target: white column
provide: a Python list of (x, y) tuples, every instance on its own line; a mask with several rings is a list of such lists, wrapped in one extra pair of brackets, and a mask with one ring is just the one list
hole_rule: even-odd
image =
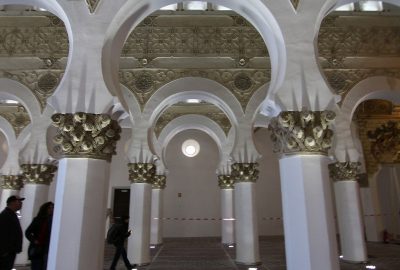
[(235, 192), (234, 200), (235, 206), (236, 228), (235, 227), (236, 247), (236, 262), (248, 265), (258, 264), (260, 262), (259, 251), (258, 226), (256, 210), (255, 189), (255, 183), (251, 182), (235, 182), (234, 188)]
[(104, 239), (105, 229), (107, 193), (109, 184), (109, 163), (104, 160), (84, 158), (64, 158), (59, 161), (59, 168), (57, 178), (56, 197), (48, 264), (48, 270), (95, 269), (103, 269), (104, 251)]
[(1, 192), (0, 209), (1, 212), (7, 205), (6, 200), (7, 202), (7, 198), (13, 195), (17, 195), (19, 194), (19, 190), (9, 189), (5, 189), (3, 188)]
[(221, 193), (221, 216), (222, 220), (221, 225), (221, 229), (222, 243), (227, 245), (235, 243), (235, 239), (234, 235), (235, 231), (234, 226), (235, 222), (234, 207), (234, 189), (230, 188), (221, 188), (220, 195)]
[(336, 201), (336, 208), (339, 227), (341, 250), (341, 255), (343, 256), (343, 260), (351, 262), (364, 262), (368, 260), (367, 255), (366, 246), (364, 238), (364, 230), (358, 182), (354, 180), (343, 180), (334, 182), (334, 186)]
[[(21, 210), (21, 226), (24, 234), (28, 226), (29, 226), (33, 219), (37, 214), (40, 207), (43, 203), (47, 202), (49, 186), (44, 184), (30, 184), (26, 183), (24, 186), (24, 194), (25, 200), (23, 206)], [(29, 262), (27, 253), (29, 242), (24, 236), (23, 239), (23, 245), (22, 252), (18, 254), (15, 263), (19, 265), (25, 265)]]
[(294, 155), (284, 157), (280, 159), (280, 167), (285, 240), (287, 270), (339, 270), (339, 261), (334, 224), (332, 199), (331, 194), (331, 186), (328, 171), (328, 161), (326, 156), (318, 155)]
[(150, 263), (150, 227), (151, 205), (151, 199), (152, 185), (148, 183), (131, 183), (130, 204), (130, 220), (129, 225), (132, 230), (132, 235), (128, 239), (128, 258), (132, 264), (145, 265)]
[(162, 205), (163, 199), (163, 189), (157, 189), (153, 188), (151, 198), (152, 198), (151, 207), (151, 229), (150, 244), (153, 245), (158, 245), (162, 244), (162, 236), (163, 214), (163, 209)]

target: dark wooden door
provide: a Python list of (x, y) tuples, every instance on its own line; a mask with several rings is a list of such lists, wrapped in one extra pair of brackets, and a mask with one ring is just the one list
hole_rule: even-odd
[(129, 216), (130, 195), (130, 189), (122, 188), (116, 188), (115, 187), (114, 192), (114, 193), (113, 214), (114, 218), (119, 218), (122, 216)]

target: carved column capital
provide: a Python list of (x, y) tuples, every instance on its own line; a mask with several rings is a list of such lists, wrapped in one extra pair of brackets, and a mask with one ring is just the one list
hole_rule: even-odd
[(0, 176), (1, 184), (1, 188), (4, 189), (19, 190), (23, 187), (23, 183), (22, 179), (23, 179), (22, 175), (2, 175)]
[(357, 175), (359, 172), (360, 162), (338, 162), (330, 164), (329, 163), (329, 168), (330, 176), (336, 181), (345, 181), (352, 180), (356, 181), (357, 179)]
[(234, 189), (234, 179), (230, 176), (232, 175), (218, 175), (218, 184), (221, 189)]
[(166, 186), (166, 176), (164, 175), (154, 175), (154, 179), (152, 184), (152, 188), (155, 189), (164, 189)]
[(316, 153), (327, 154), (332, 144), (333, 132), (328, 126), (334, 121), (336, 114), (332, 111), (283, 111), (276, 117), (272, 119), (268, 128), (271, 132), (271, 138), (274, 144), (274, 152), (279, 152), (283, 154), (306, 153)]
[(54, 174), (58, 168), (54, 165), (48, 164), (22, 164), (21, 166), (24, 184), (41, 184), (50, 185), (54, 178)]
[(232, 167), (231, 178), (233, 179), (235, 183), (240, 182), (256, 182), (258, 178), (259, 170), (257, 169), (258, 165), (258, 163), (235, 163), (230, 167)]
[(80, 158), (84, 157), (88, 158), (99, 159), (110, 161), (113, 154), (115, 154), (116, 143), (120, 138), (121, 129), (117, 121), (111, 119), (110, 115), (104, 114), (94, 114), (81, 112), (61, 114), (57, 113), (52, 116), (53, 125), (58, 128), (57, 135), (52, 139), (56, 145), (54, 149), (56, 153), (57, 153), (64, 157), (73, 158)]
[(154, 164), (150, 163), (130, 163), (128, 164), (129, 172), (129, 180), (133, 183), (142, 183), (153, 184), (154, 178), (156, 171), (156, 167)]

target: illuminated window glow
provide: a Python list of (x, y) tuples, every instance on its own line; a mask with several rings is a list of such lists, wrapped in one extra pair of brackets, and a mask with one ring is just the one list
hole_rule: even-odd
[(161, 8), (160, 10), (177, 10), (177, 4), (170, 4), (172, 5), (168, 5), (166, 6)]
[(360, 7), (361, 11), (381, 11), (383, 10), (383, 6), (382, 1), (360, 1)]
[(206, 10), (207, 8), (207, 2), (199, 1), (185, 1), (183, 2), (184, 6), (184, 9), (187, 10)]
[(354, 9), (354, 3), (350, 3), (350, 4), (343, 5), (336, 9), (336, 11), (354, 11), (355, 7)]
[(214, 9), (217, 10), (231, 10), (231, 9), (224, 6), (219, 5), (215, 5)]
[(199, 153), (200, 147), (199, 143), (196, 141), (192, 139), (188, 139), (190, 140), (186, 140), (182, 145), (182, 150), (183, 154), (189, 157), (193, 157), (197, 155)]

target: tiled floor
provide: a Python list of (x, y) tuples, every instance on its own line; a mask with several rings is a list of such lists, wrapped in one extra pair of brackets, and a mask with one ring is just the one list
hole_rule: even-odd
[[(234, 248), (223, 247), (219, 242), (219, 238), (176, 238), (172, 239), (165, 239), (164, 244), (158, 248), (151, 249), (152, 263), (147, 266), (139, 267), (140, 270), (244, 270), (249, 268), (234, 263), (234, 256), (235, 252)], [(256, 269), (263, 270), (286, 270), (284, 250), (284, 243), (282, 237), (262, 237), (260, 240), (260, 251), (262, 264)], [(392, 244), (368, 243), (369, 264), (376, 266), (376, 270), (400, 270), (400, 245)], [(366, 269), (365, 264), (350, 264), (341, 262), (341, 270), (359, 270)], [(105, 253), (105, 262), (104, 269), (108, 269), (111, 262), (114, 250), (111, 246), (107, 245)], [(125, 269), (121, 259), (117, 269), (121, 270)], [(17, 267), (17, 270), (27, 270), (30, 268), (24, 267)]]

